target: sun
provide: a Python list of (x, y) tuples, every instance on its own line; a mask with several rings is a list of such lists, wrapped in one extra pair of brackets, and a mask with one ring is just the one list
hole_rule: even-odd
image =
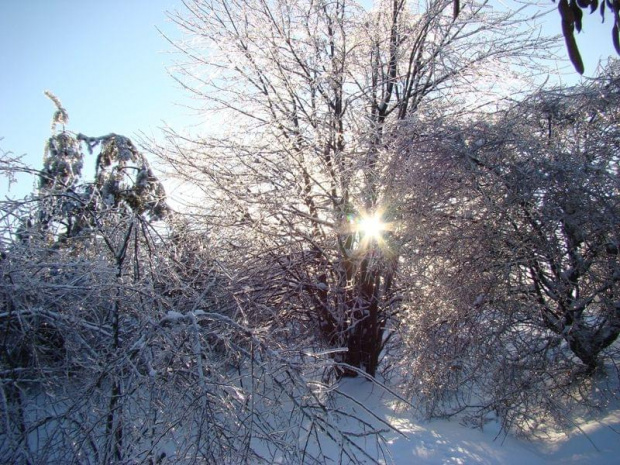
[(390, 238), (390, 232), (395, 231), (395, 223), (386, 221), (385, 209), (380, 207), (372, 211), (360, 209), (355, 216), (351, 215), (348, 219), (349, 223), (346, 232), (356, 234), (357, 250), (373, 254), (379, 254), (384, 256), (388, 256), (392, 255), (390, 243), (392, 242)]
[(387, 229), (387, 225), (383, 221), (380, 214), (374, 213), (375, 214), (362, 216), (359, 222), (358, 229), (360, 233), (362, 233), (365, 238), (371, 239), (378, 240), (382, 238), (382, 233)]

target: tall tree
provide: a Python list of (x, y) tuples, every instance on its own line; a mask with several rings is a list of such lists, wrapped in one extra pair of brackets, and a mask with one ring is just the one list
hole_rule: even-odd
[(227, 119), (229, 131), (221, 135), (185, 139), (170, 133), (174, 154), (170, 156), (170, 147), (160, 150), (178, 173), (206, 195), (209, 221), (225, 229), (229, 242), (228, 259), (238, 258), (237, 266), (255, 270), (256, 280), (244, 288), (267, 307), (289, 314), (317, 330), (325, 344), (347, 351), (336, 356), (341, 373), (354, 374), (361, 369), (374, 376), (399, 300), (397, 226), (398, 212), (390, 208), (390, 199), (397, 196), (384, 172), (393, 154), (385, 149), (401, 122), (415, 114), (420, 106), (442, 95), (454, 111), (466, 102), (480, 104), (494, 83), (498, 69), (523, 57), (545, 52), (545, 43), (514, 28), (506, 34), (506, 26), (515, 22), (514, 16), (492, 13), (486, 3), (469, 3), (455, 21), (450, 0), (411, 2), (403, 0), (381, 1), (368, 11), (352, 1), (268, 0), (196, 0), (187, 3), (187, 12), (173, 17), (194, 39), (180, 47), (192, 63), (180, 71), (179, 80), (204, 100), (206, 107)]

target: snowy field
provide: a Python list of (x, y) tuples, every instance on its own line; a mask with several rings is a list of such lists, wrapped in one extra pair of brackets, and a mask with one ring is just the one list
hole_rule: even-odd
[[(397, 427), (402, 434), (391, 432), (385, 435), (388, 445), (386, 455), (374, 450), (374, 455), (379, 463), (410, 464), (505, 464), (509, 465), (570, 464), (606, 465), (620, 463), (620, 409), (611, 411), (597, 419), (586, 421), (567, 434), (556, 434), (545, 440), (525, 440), (499, 434), (499, 427), (491, 423), (482, 431), (463, 426), (456, 420), (435, 420), (428, 422), (416, 421), (410, 412), (400, 412), (391, 406), (390, 396), (366, 380), (358, 379), (344, 380), (342, 390), (353, 397), (371, 411)], [(373, 447), (369, 447), (366, 452), (373, 455)], [(332, 454), (337, 457), (337, 450)]]

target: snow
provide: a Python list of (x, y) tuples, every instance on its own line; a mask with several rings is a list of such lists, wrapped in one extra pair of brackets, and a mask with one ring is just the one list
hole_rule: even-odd
[[(379, 417), (389, 422), (400, 430), (386, 433), (385, 437), (388, 447), (384, 457), (379, 451), (374, 455), (379, 463), (410, 464), (495, 464), (510, 465), (571, 464), (606, 465), (620, 462), (620, 408), (595, 419), (587, 421), (566, 434), (557, 433), (544, 440), (526, 440), (500, 434), (498, 425), (490, 424), (482, 431), (461, 425), (457, 420), (438, 420), (426, 421), (418, 419), (411, 410), (399, 410), (390, 394), (365, 379), (345, 379), (339, 388)], [(371, 421), (361, 408), (355, 408), (357, 414)], [(372, 455), (374, 446), (365, 450)], [(338, 457), (335, 445), (332, 456)]]
[(542, 454), (551, 460), (546, 463), (579, 464), (605, 464), (620, 463), (620, 409), (616, 409), (605, 414), (598, 418), (581, 423), (566, 434), (557, 434), (547, 442), (537, 444)]

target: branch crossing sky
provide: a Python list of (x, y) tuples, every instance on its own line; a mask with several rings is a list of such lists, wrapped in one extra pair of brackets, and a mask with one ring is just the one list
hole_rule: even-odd
[[(16, 155), (25, 154), (24, 161), (36, 169), (41, 167), (45, 141), (50, 135), (50, 122), (55, 108), (42, 92), (49, 90), (60, 98), (70, 117), (68, 129), (91, 136), (98, 136), (114, 132), (133, 138), (140, 133), (156, 136), (164, 122), (177, 129), (200, 123), (200, 119), (186, 105), (191, 104), (189, 97), (167, 73), (166, 68), (171, 66), (178, 57), (171, 53), (173, 49), (156, 28), (173, 38), (179, 36), (178, 28), (167, 19), (165, 11), (184, 8), (179, 0), (0, 0), (0, 55), (2, 66), (0, 83), (0, 148)], [(586, 74), (593, 75), (598, 56), (605, 58), (612, 53), (609, 17), (604, 28), (599, 27), (600, 15), (596, 13), (587, 17), (584, 26), (586, 33), (576, 36), (586, 63)], [(553, 12), (547, 19), (544, 33), (560, 34), (559, 14)], [(23, 196), (32, 189), (32, 181), (21, 181), (8, 192), (12, 196)], [(0, 179), (0, 196), (7, 193), (6, 179)], [(570, 64), (567, 58), (561, 65), (570, 72)]]

